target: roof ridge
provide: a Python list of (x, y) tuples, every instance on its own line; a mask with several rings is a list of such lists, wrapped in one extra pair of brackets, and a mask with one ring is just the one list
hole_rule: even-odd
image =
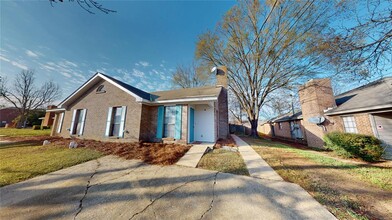
[(367, 88), (375, 85), (379, 83), (381, 83), (385, 81), (385, 79), (392, 79), (392, 76), (387, 76), (389, 77), (383, 77), (368, 83), (355, 88), (348, 91), (342, 93), (335, 96), (334, 97), (336, 98), (343, 95), (359, 90)]

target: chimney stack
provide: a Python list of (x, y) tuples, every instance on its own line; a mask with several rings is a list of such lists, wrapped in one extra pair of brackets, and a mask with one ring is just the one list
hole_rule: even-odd
[(228, 87), (227, 69), (227, 67), (225, 66), (220, 66), (216, 68), (216, 86), (218, 86), (226, 88)]
[(304, 85), (299, 88), (299, 95), (303, 118), (304, 127), (306, 128), (306, 134), (308, 145), (309, 146), (322, 148), (324, 143), (322, 139), (324, 135), (327, 131), (322, 127), (315, 124), (309, 122), (309, 118), (322, 116), (326, 117), (324, 114), (324, 110), (332, 107), (336, 107), (335, 97), (334, 97), (330, 79), (326, 78), (321, 79), (313, 79), (309, 81)]

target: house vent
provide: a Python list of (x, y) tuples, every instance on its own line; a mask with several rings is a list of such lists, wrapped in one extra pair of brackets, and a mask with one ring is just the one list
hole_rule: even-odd
[(102, 85), (98, 86), (98, 88), (96, 89), (96, 93), (105, 93), (106, 92), (104, 88), (104, 85)]

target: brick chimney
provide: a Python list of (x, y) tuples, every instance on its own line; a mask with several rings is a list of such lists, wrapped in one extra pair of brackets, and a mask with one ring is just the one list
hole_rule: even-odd
[(329, 123), (328, 119), (321, 125), (314, 124), (309, 122), (309, 118), (322, 116), (326, 118), (323, 111), (329, 108), (336, 107), (335, 97), (334, 97), (330, 79), (326, 78), (321, 79), (313, 79), (309, 81), (305, 84), (299, 88), (299, 94), (300, 102), (302, 110), (303, 120), (304, 125), (307, 139), (308, 146), (322, 148), (323, 146), (323, 141), (322, 139), (325, 133), (327, 133), (328, 127), (325, 126)]
[(227, 69), (227, 67), (225, 66), (218, 66), (216, 70), (216, 86), (218, 86), (226, 88), (228, 87)]
[[(51, 126), (53, 125), (55, 113), (53, 112), (46, 112), (45, 115), (44, 119), (41, 124), (43, 126)], [(49, 105), (48, 107), (47, 105), (47, 110), (49, 110), (57, 108), (57, 106), (53, 105)]]

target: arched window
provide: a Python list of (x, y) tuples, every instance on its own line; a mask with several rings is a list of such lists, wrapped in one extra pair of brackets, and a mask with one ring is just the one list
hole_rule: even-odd
[(104, 85), (101, 85), (97, 87), (96, 92), (97, 93), (105, 93), (106, 92), (104, 88)]

